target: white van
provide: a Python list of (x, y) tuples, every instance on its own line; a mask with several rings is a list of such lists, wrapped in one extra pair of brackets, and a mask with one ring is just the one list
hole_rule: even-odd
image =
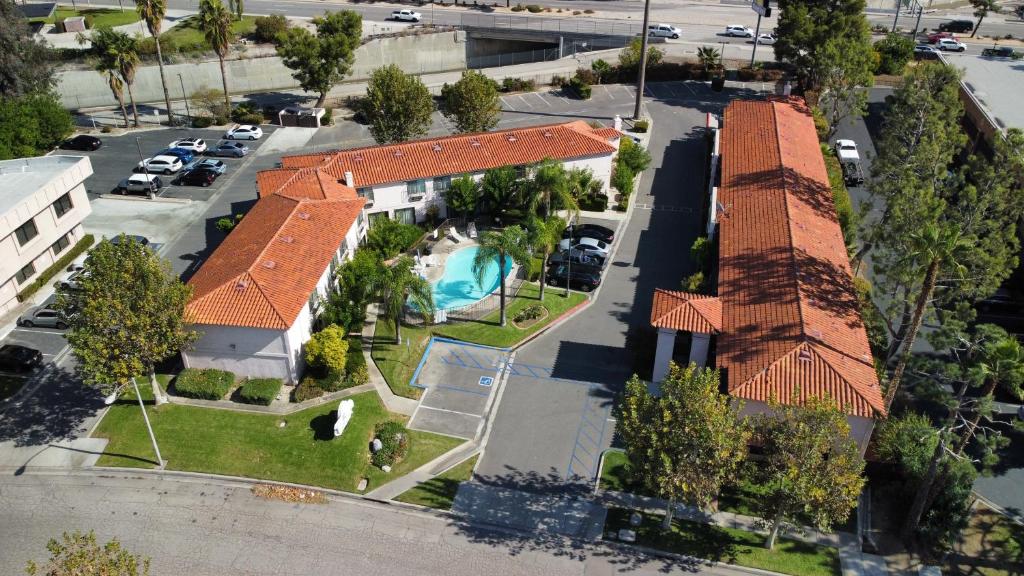
[(648, 32), (649, 36), (660, 37), (666, 37), (674, 39), (678, 39), (681, 35), (681, 31), (679, 28), (666, 24), (648, 25)]

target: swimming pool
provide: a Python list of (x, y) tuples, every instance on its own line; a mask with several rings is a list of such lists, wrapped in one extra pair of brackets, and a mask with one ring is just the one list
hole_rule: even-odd
[[(482, 285), (478, 284), (472, 268), (473, 261), (479, 249), (478, 247), (466, 247), (458, 250), (450, 254), (445, 262), (444, 273), (442, 278), (432, 285), (435, 308), (439, 310), (457, 308), (473, 304), (498, 288), (499, 284), (499, 273), (497, 259), (493, 260), (486, 266)], [(505, 270), (506, 274), (511, 270), (512, 260), (507, 256)]]

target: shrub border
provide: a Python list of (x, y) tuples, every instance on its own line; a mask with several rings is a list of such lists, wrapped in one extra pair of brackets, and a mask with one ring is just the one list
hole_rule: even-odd
[(67, 267), (70, 263), (90, 247), (95, 242), (93, 234), (85, 234), (71, 249), (40, 274), (38, 278), (31, 283), (23, 290), (19, 292), (16, 297), (19, 302), (24, 302), (30, 297), (38, 291), (63, 269)]

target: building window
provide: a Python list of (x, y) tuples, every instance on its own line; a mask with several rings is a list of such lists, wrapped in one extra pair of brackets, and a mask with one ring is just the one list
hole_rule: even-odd
[(407, 201), (411, 201), (415, 197), (421, 197), (425, 195), (426, 191), (426, 185), (425, 180), (416, 180), (407, 182)]
[(395, 220), (403, 224), (415, 224), (415, 208), (407, 208), (395, 210)]
[(317, 314), (317, 310), (319, 299), (319, 293), (314, 289), (310, 296), (308, 303), (310, 314), (315, 317)]
[(433, 189), (435, 193), (441, 193), (445, 192), (450, 188), (451, 180), (451, 176), (441, 176), (433, 179)]
[(68, 192), (55, 201), (53, 205), (57, 217), (60, 218), (74, 207)]
[(365, 219), (363, 213), (364, 212), (359, 212), (358, 216), (357, 217), (357, 228), (362, 228), (364, 224)]
[(28, 281), (31, 277), (35, 275), (36, 271), (33, 263), (30, 262), (15, 274), (15, 278), (19, 286), (23, 284)]
[(69, 236), (69, 234), (65, 234), (54, 243), (51, 247), (52, 251), (55, 256), (59, 254), (68, 247), (71, 243)]
[(15, 234), (18, 241), (19, 245), (23, 246), (38, 235), (38, 230), (35, 225), (33, 220), (30, 220), (15, 230)]
[(356, 190), (358, 196), (366, 199), (371, 205), (374, 201), (374, 195), (372, 187), (361, 187)]
[(517, 179), (527, 178), (527, 165), (519, 165), (515, 167), (515, 175)]
[(367, 215), (369, 222), (369, 226), (372, 227), (374, 226), (376, 222), (382, 219), (388, 219), (388, 215), (387, 211), (382, 211), (380, 212), (370, 213)]

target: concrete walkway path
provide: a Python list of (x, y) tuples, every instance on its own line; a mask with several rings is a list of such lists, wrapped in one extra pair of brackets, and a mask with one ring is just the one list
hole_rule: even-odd
[(479, 453), (480, 449), (479, 444), (473, 441), (468, 441), (409, 473), (372, 491), (365, 494), (367, 498), (384, 501), (392, 499), (426, 481), (452, 468)]
[(377, 392), (388, 411), (409, 416), (413, 414), (419, 402), (416, 400), (395, 395), (392, 391), (372, 358), (371, 353), (374, 334), (379, 312), (377, 304), (371, 304), (367, 309), (367, 315), (362, 334), (363, 353), (369, 373), (370, 383)]

